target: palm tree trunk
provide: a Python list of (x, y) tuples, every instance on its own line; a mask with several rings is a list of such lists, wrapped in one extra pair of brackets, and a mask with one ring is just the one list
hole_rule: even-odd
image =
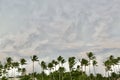
[(42, 76), (42, 80), (44, 80), (44, 71), (43, 69)]
[(91, 72), (90, 69), (90, 63), (91, 65), (90, 60), (89, 58), (89, 76)]
[[(60, 70), (59, 73), (59, 80), (60, 80), (60, 76), (61, 78), (60, 74)], [(60, 69), (60, 65), (59, 63), (59, 67)]]
[(96, 75), (96, 71), (95, 66), (93, 66), (94, 68), (94, 75)]
[(70, 76), (71, 80), (72, 80), (72, 74), (71, 73), (72, 71), (70, 69)]
[(93, 68), (94, 66), (94, 70), (95, 80), (96, 80), (96, 70), (94, 65)]
[(33, 63), (33, 80), (35, 80), (34, 77), (34, 60)]
[[(90, 60), (89, 58), (89, 76), (91, 74), (90, 65), (91, 65)], [(89, 79), (91, 80), (91, 76)]]

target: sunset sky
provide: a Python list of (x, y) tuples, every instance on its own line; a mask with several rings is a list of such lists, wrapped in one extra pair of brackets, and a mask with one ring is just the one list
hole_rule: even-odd
[[(2, 60), (9, 56), (10, 56), (16, 60), (19, 58), (23, 57), (27, 59), (29, 59), (31, 55), (36, 54), (40, 58), (40, 62), (42, 60), (49, 61), (56, 58), (60, 55), (66, 58), (66, 59), (70, 56), (75, 56), (77, 59), (85, 56), (87, 52), (91, 51), (97, 56), (99, 64), (103, 65), (102, 61), (106, 59), (109, 55), (120, 56), (120, 0), (0, 0), (0, 60)], [(104, 68), (99, 68), (102, 66), (98, 66), (100, 72)], [(28, 64), (29, 67), (32, 64)]]

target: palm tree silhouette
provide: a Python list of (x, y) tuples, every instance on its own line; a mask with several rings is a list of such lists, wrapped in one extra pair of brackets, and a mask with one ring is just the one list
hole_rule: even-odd
[(45, 62), (43, 61), (41, 61), (40, 66), (41, 64), (42, 72), (42, 80), (44, 80), (44, 75), (43, 77), (44, 73), (44, 70), (47, 69), (47, 66)]
[[(111, 64), (110, 60), (107, 60), (104, 62), (105, 70), (107, 72), (108, 78), (109, 76), (110, 77), (109, 72), (113, 70), (111, 68)], [(109, 78), (109, 79), (110, 79), (110, 78)]]
[(65, 68), (64, 67), (60, 67), (58, 71), (59, 71), (62, 76), (61, 75), (61, 80), (63, 80), (63, 73), (65, 72)]
[(72, 80), (72, 73), (71, 73), (73, 69), (73, 65), (74, 66), (76, 62), (75, 61), (75, 57), (69, 57), (68, 61), (70, 73), (70, 76), (71, 80)]
[[(13, 59), (11, 57), (7, 57), (6, 60), (6, 67), (8, 68), (8, 72), (12, 67), (12, 63)], [(8, 76), (9, 78), (9, 75)]]
[(23, 65), (27, 64), (26, 63), (26, 60), (23, 58), (21, 58), (20, 61), (21, 68), (22, 76), (23, 76), (25, 72), (23, 71), (25, 71), (23, 67)]
[(91, 73), (90, 64), (91, 66), (91, 62), (94, 58), (95, 60), (95, 57), (93, 53), (92, 52), (88, 52), (90, 53), (87, 53), (87, 56), (89, 60), (89, 74)]
[(14, 72), (14, 79), (16, 76), (16, 69), (19, 67), (19, 63), (17, 62), (13, 62), (12, 65)]
[[(57, 59), (57, 60), (59, 64), (59, 69), (61, 67), (61, 63), (63, 59), (62, 55), (61, 57), (60, 55)], [(60, 80), (60, 76), (61, 76), (59, 71), (59, 80)]]
[(32, 57), (31, 55), (31, 60), (33, 63), (33, 80), (35, 80), (35, 79), (34, 76), (35, 78), (34, 73), (34, 62), (39, 61), (37, 55), (33, 55)]
[(97, 66), (97, 61), (95, 60), (93, 60), (92, 64), (94, 68), (94, 73), (96, 76), (96, 71), (95, 67)]
[(85, 69), (85, 73), (86, 71), (86, 66), (88, 66), (88, 60), (87, 60), (83, 58), (82, 57), (81, 64), (82, 68), (84, 65)]
[(54, 66), (54, 72), (56, 69), (56, 63), (55, 65), (56, 61), (54, 60), (52, 60), (53, 68)]
[(52, 62), (48, 64), (48, 67), (50, 71), (51, 77), (50, 75), (51, 78), (49, 79), (53, 80), (52, 75), (53, 63)]

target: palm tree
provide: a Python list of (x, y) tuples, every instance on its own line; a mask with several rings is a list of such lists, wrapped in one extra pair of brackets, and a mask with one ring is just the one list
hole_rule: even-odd
[(97, 61), (95, 60), (93, 60), (92, 64), (94, 68), (94, 73), (96, 76), (96, 71), (95, 66), (97, 66)]
[(108, 77), (110, 77), (109, 72), (112, 71), (111, 66), (111, 62), (108, 60), (107, 59), (104, 63), (105, 69), (108, 74)]
[(72, 74), (71, 73), (73, 69), (73, 65), (74, 66), (76, 62), (75, 61), (75, 57), (69, 57), (68, 61), (70, 73), (70, 76), (71, 80), (72, 80)]
[[(12, 63), (13, 59), (11, 57), (7, 57), (6, 60), (6, 68), (8, 69), (8, 73), (11, 67), (12, 69)], [(8, 76), (9, 78), (9, 75)]]
[(63, 80), (63, 73), (65, 72), (65, 68), (64, 67), (60, 67), (58, 71), (59, 71), (62, 76), (61, 75), (61, 80)]
[(59, 63), (59, 68), (63, 59), (62, 55), (61, 57), (60, 55), (57, 59)]
[(24, 71), (23, 73), (24, 70), (23, 65), (27, 64), (26, 63), (26, 60), (23, 58), (20, 59), (21, 68), (22, 76), (24, 75)]
[(53, 65), (55, 68), (55, 72), (56, 70), (56, 68), (59, 63), (55, 60), (52, 60)]
[(35, 61), (39, 61), (37, 55), (33, 55), (32, 57), (31, 55), (31, 59), (33, 63), (33, 80), (35, 80), (34, 75), (34, 63)]
[(109, 62), (111, 62), (111, 66), (113, 67), (113, 72), (115, 72), (114, 63), (115, 58), (114, 57), (113, 55), (110, 55), (108, 59), (109, 59)]
[[(52, 62), (48, 64), (48, 67), (50, 71), (50, 75), (52, 76), (52, 75), (53, 63)], [(50, 79), (52, 80), (54, 78), (51, 77)]]
[(14, 79), (16, 76), (16, 69), (19, 70), (17, 68), (19, 67), (19, 63), (17, 62), (13, 62), (12, 65), (14, 72)]
[(61, 64), (63, 68), (63, 64), (66, 62), (65, 59), (62, 59)]
[(87, 60), (83, 58), (82, 57), (81, 63), (82, 69), (84, 65), (85, 69), (85, 73), (86, 71), (86, 66), (88, 66), (88, 60)]
[(20, 64), (23, 65), (27, 64), (26, 63), (26, 60), (23, 58), (20, 59)]
[[(61, 57), (60, 55), (57, 59), (57, 60), (59, 64), (59, 69), (61, 67), (61, 63), (63, 59), (62, 55)], [(59, 80), (60, 80), (60, 76), (61, 76), (59, 71)]]
[(93, 53), (91, 52), (87, 53), (87, 54), (89, 61), (89, 75), (91, 72), (90, 68), (91, 62), (92, 60), (96, 58), (95, 57)]
[(53, 67), (55, 68), (54, 70), (56, 70), (56, 66), (55, 63), (57, 62), (54, 60), (52, 60)]
[(44, 76), (44, 70), (47, 69), (47, 66), (45, 62), (43, 60), (40, 64), (42, 69), (42, 74), (43, 72), (42, 76), (42, 80), (44, 80), (43, 74)]

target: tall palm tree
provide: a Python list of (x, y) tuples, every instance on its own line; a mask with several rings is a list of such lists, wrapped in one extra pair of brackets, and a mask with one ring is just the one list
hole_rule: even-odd
[[(12, 67), (12, 63), (13, 59), (11, 57), (7, 57), (6, 60), (6, 66), (8, 70), (8, 73), (9, 71)], [(9, 78), (9, 75), (8, 76)]]
[(59, 63), (59, 68), (61, 65), (61, 63), (63, 59), (62, 55), (61, 57), (60, 55), (57, 59)]
[(35, 79), (34, 76), (35, 78), (34, 73), (34, 62), (39, 61), (37, 55), (33, 55), (32, 57), (31, 55), (31, 60), (33, 63), (33, 80), (35, 80)]
[(42, 73), (42, 80), (44, 80), (43, 74), (44, 76), (44, 70), (47, 69), (47, 66), (45, 62), (43, 61), (42, 60), (40, 64), (41, 66), (43, 75)]
[(77, 69), (80, 69), (78, 70), (83, 72), (83, 65), (81, 63), (81, 59), (78, 59), (79, 63), (79, 66), (78, 64)]
[[(61, 67), (61, 63), (63, 59), (62, 55), (61, 57), (60, 55), (57, 59), (57, 60), (59, 64), (59, 69)], [(61, 76), (59, 71), (59, 80), (60, 80), (60, 76)]]
[(16, 69), (19, 70), (17, 68), (19, 67), (19, 63), (17, 62), (13, 62), (12, 65), (14, 72), (14, 79), (16, 76)]
[(52, 75), (53, 63), (52, 62), (48, 64), (48, 67), (50, 71), (50, 76), (51, 74), (50, 78), (51, 77), (50, 79), (53, 80)]
[(92, 52), (88, 52), (90, 53), (87, 53), (87, 56), (89, 60), (89, 75), (91, 72), (90, 68), (91, 62), (92, 60), (96, 58), (95, 57), (93, 53)]
[(55, 61), (54, 65), (55, 63), (55, 70), (56, 72), (56, 68), (59, 63), (56, 61)]
[(85, 73), (86, 71), (86, 67), (87, 67), (89, 63), (88, 64), (88, 60), (87, 60), (83, 58), (82, 57), (81, 63), (82, 69), (84, 65), (85, 69)]
[(115, 72), (114, 63), (115, 65), (114, 61), (115, 63), (115, 59), (113, 55), (110, 55), (108, 59), (109, 61), (110, 63), (111, 61), (111, 65), (113, 68), (113, 72)]
[(66, 59), (62, 59), (61, 63), (62, 67), (58, 68), (60, 69), (59, 72), (60, 70), (62, 80), (63, 80), (63, 73), (65, 70), (65, 68), (63, 66), (66, 61), (64, 60)]
[(54, 60), (52, 60), (52, 65), (53, 63), (54, 70), (56, 70), (56, 64), (55, 66), (56, 61)]
[(65, 68), (64, 67), (60, 67), (58, 70), (62, 76), (61, 75), (61, 80), (63, 80), (63, 73), (65, 72)]
[(63, 64), (66, 62), (65, 59), (62, 59), (61, 64), (63, 68)]
[(24, 71), (23, 65), (27, 65), (26, 64), (27, 61), (23, 58), (22, 59), (21, 57), (20, 62), (21, 67), (22, 77), (24, 74), (23, 70)]
[(94, 73), (96, 76), (96, 71), (95, 67), (97, 66), (97, 61), (95, 60), (93, 60), (92, 64), (94, 68)]
[(72, 80), (72, 74), (71, 73), (76, 62), (75, 61), (75, 57), (69, 57), (68, 61), (70, 73), (70, 76), (71, 80)]
[(27, 61), (23, 58), (21, 58), (20, 61), (20, 63), (22, 66), (26, 64)]
[(109, 72), (112, 71), (111, 66), (111, 62), (108, 60), (107, 59), (104, 63), (105, 69), (108, 75), (108, 77), (110, 77)]

